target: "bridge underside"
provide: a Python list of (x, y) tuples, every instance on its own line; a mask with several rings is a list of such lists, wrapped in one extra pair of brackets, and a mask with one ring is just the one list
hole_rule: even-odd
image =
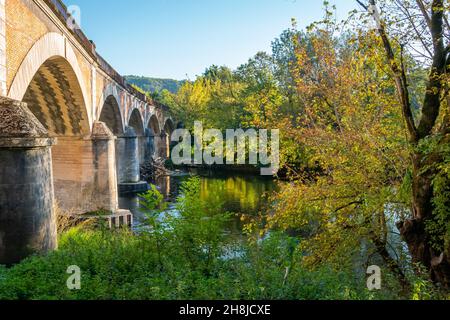
[(52, 160), (53, 180), (57, 205), (64, 213), (81, 214), (104, 210), (114, 212), (118, 210), (118, 192), (141, 192), (147, 190), (147, 183), (141, 181), (140, 166), (153, 157), (168, 157), (169, 139), (167, 132), (173, 132), (173, 123), (167, 120), (162, 131), (158, 115), (152, 115), (146, 127), (141, 113), (138, 108), (133, 109), (127, 121), (122, 120), (124, 112), (117, 97), (110, 95), (106, 97), (100, 112), (99, 121), (95, 121), (91, 131), (87, 108), (77, 76), (69, 63), (63, 57), (51, 57), (41, 66), (32, 79), (24, 95), (23, 100), (33, 114), (57, 142), (52, 148)]
[[(52, 157), (53, 181), (57, 205), (63, 212), (73, 214), (81, 214), (102, 209), (113, 211), (118, 210), (117, 189), (115, 178), (115, 167), (110, 165), (109, 161), (114, 161), (113, 149), (110, 143), (102, 137), (100, 141), (96, 131), (91, 131), (85, 104), (79, 83), (70, 65), (61, 57), (48, 59), (39, 69), (33, 78), (26, 91), (23, 100), (34, 115), (45, 128), (51, 137), (57, 138), (51, 153)], [(109, 140), (113, 141), (114, 137), (112, 135)], [(98, 131), (98, 127), (93, 128)]]
[(175, 127), (163, 106), (155, 106), (153, 101), (131, 87), (123, 79), (95, 50), (95, 46), (84, 35), (81, 31), (75, 32), (64, 23), (66, 16), (63, 5), (55, 7), (56, 0), (7, 0), (4, 6), (0, 4), (0, 57), (0, 136), (0, 265), (18, 261), (32, 252), (50, 250), (56, 248), (56, 206), (60, 212), (78, 215), (104, 210), (122, 215), (118, 203), (119, 190), (125, 185), (125, 190), (142, 191), (146, 184), (140, 181), (140, 166), (153, 157), (168, 157), (170, 147), (168, 138)]
[[(123, 215), (123, 210), (119, 210), (118, 199), (119, 190), (141, 192), (147, 190), (147, 183), (140, 181), (140, 165), (151, 158), (164, 156), (168, 146), (161, 146), (167, 139), (164, 131), (154, 133), (151, 124), (144, 131), (142, 122), (132, 117), (124, 132), (120, 131), (121, 125), (113, 122), (120, 118), (107, 116), (102, 119), (110, 124), (99, 121), (94, 122), (92, 130), (86, 131), (85, 114), (72, 115), (66, 99), (76, 94), (76, 88), (65, 88), (65, 92), (58, 86), (50, 86), (56, 82), (42, 81), (42, 73), (37, 73), (23, 99), (29, 104), (21, 105), (28, 118), (15, 124), (27, 128), (33, 125), (43, 127), (39, 134), (32, 133), (3, 132), (11, 126), (0, 123), (0, 201), (2, 205), (0, 212), (0, 264), (14, 263), (36, 251), (42, 252), (56, 248), (56, 212), (77, 215), (103, 210)], [(0, 99), (0, 118), (11, 119), (7, 113), (12, 111), (4, 107), (18, 102)], [(51, 143), (42, 143), (50, 138)], [(17, 206), (21, 202), (26, 206)]]

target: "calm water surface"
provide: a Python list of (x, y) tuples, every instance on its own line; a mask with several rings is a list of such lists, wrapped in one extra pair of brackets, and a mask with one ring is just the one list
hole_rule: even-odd
[[(243, 226), (248, 218), (259, 213), (267, 202), (267, 196), (277, 189), (276, 183), (273, 179), (256, 175), (234, 174), (217, 173), (217, 172), (195, 170), (180, 175), (161, 177), (155, 181), (150, 181), (150, 183), (155, 184), (160, 192), (162, 193), (169, 204), (169, 208), (173, 209), (173, 205), (176, 199), (180, 194), (180, 186), (182, 182), (187, 180), (191, 176), (196, 176), (200, 177), (201, 183), (201, 192), (200, 197), (205, 200), (212, 196), (220, 198), (220, 202), (224, 204), (223, 208), (224, 212), (228, 211), (234, 214), (234, 218), (230, 222), (226, 231), (236, 234), (241, 234)], [(119, 198), (120, 207), (124, 209), (128, 209), (132, 211), (137, 225), (142, 219), (143, 215), (139, 208), (139, 199), (137, 195), (127, 195)]]

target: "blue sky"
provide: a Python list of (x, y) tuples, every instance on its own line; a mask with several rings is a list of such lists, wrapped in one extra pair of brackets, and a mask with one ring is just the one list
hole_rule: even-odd
[[(98, 52), (122, 74), (130, 74), (177, 79), (194, 78), (212, 64), (223, 65), (235, 68), (259, 51), (270, 51), (270, 42), (291, 25), (291, 18), (296, 18), (300, 28), (323, 17), (322, 0), (126, 0), (63, 0), (68, 5), (78, 5), (81, 10), (81, 26), (86, 35), (95, 42)], [(354, 0), (330, 0), (337, 6), (339, 18), (344, 18), (348, 12), (356, 7)]]

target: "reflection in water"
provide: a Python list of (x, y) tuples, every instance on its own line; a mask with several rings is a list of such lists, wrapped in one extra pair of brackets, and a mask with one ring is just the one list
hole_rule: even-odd
[[(242, 217), (246, 215), (254, 215), (258, 213), (265, 201), (265, 196), (276, 190), (276, 184), (273, 180), (266, 177), (247, 175), (212, 174), (212, 172), (204, 172), (196, 170), (181, 176), (168, 176), (160, 177), (154, 181), (149, 182), (156, 185), (165, 198), (167, 202), (173, 204), (180, 193), (180, 187), (181, 183), (193, 175), (199, 176), (201, 180), (201, 199), (207, 201), (213, 197), (219, 200), (223, 205), (223, 210), (236, 214), (234, 219), (231, 222), (226, 230), (234, 234), (241, 233), (243, 225)], [(138, 224), (142, 218), (142, 214), (139, 210), (139, 200), (137, 195), (120, 197), (120, 207), (131, 210)]]
[(214, 178), (203, 178), (201, 185), (201, 199), (206, 200), (212, 196), (219, 196), (220, 200), (224, 203), (224, 209), (229, 212), (245, 214), (256, 214), (261, 207), (263, 196), (268, 193), (274, 190), (275, 186), (273, 180), (259, 179), (255, 177), (229, 176), (230, 177)]

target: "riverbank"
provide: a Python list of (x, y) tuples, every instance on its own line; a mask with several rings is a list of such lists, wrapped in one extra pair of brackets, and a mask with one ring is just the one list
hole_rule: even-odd
[(177, 166), (172, 166), (169, 162), (168, 166), (178, 170), (184, 171), (195, 170), (202, 170), (226, 173), (244, 174), (253, 175), (260, 175), (261, 172), (259, 167), (251, 165), (220, 165), (216, 164), (212, 165), (205, 165), (207, 164), (197, 165), (193, 164)]
[[(0, 299), (51, 300), (65, 299), (96, 300), (102, 299), (124, 300), (135, 299), (139, 300), (236, 299), (254, 300), (263, 299), (369, 299), (373, 296), (364, 289), (363, 282), (354, 281), (349, 273), (342, 272), (338, 273), (326, 267), (313, 272), (296, 265), (287, 276), (286, 266), (290, 265), (292, 257), (289, 253), (289, 239), (274, 238), (254, 247), (248, 244), (240, 248), (242, 255), (231, 259), (222, 259), (217, 255), (212, 259), (202, 254), (187, 256), (183, 253), (187, 248), (175, 244), (175, 239), (165, 239), (163, 249), (160, 253), (156, 243), (149, 236), (138, 236), (122, 231), (114, 233), (99, 231), (73, 230), (61, 237), (61, 245), (59, 250), (44, 257), (33, 257), (10, 269), (0, 268)], [(81, 290), (69, 290), (65, 284), (68, 278), (67, 267), (77, 265), (81, 271)], [(188, 248), (196, 253), (196, 248)]]
[[(61, 235), (59, 249), (47, 255), (32, 257), (9, 269), (0, 266), (0, 299), (36, 299), (49, 300), (62, 299), (87, 300), (110, 299), (164, 300), (211, 299), (251, 300), (270, 299), (315, 300), (339, 299), (354, 300), (383, 299), (400, 299), (395, 281), (378, 291), (372, 292), (367, 289), (365, 275), (356, 275), (351, 265), (334, 266), (325, 264), (314, 267), (303, 264), (303, 255), (298, 246), (300, 239), (275, 230), (261, 238), (259, 232), (248, 233), (244, 239), (237, 240), (227, 237), (223, 231), (231, 216), (222, 210), (220, 202), (212, 199), (205, 201), (199, 198), (200, 184), (198, 177), (182, 185), (184, 197), (177, 201), (178, 216), (160, 215), (165, 210), (162, 196), (154, 188), (144, 198), (147, 217), (142, 226), (135, 232), (126, 229), (113, 231), (89, 227), (76, 227)], [(69, 290), (66, 283), (70, 275), (66, 272), (70, 266), (76, 266), (81, 271), (80, 290)]]

